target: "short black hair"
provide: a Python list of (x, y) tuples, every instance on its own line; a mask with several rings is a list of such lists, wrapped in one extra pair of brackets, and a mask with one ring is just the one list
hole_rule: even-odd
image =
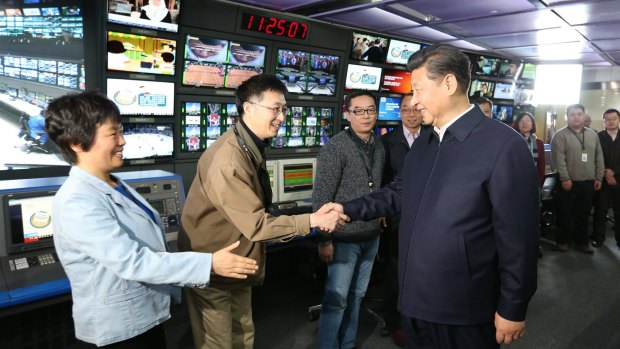
[(536, 133), (536, 122), (534, 117), (531, 113), (527, 112), (521, 112), (514, 121), (513, 126), (513, 128), (519, 132), (520, 131), (518, 125), (522, 118), (526, 117), (526, 116), (530, 118), (532, 123), (531, 135)]
[(568, 115), (570, 109), (581, 109), (584, 114), (585, 112), (585, 107), (581, 104), (576, 103), (578, 104), (572, 104), (567, 106), (566, 109), (566, 115)]
[(418, 69), (425, 66), (427, 70), (427, 77), (432, 80), (436, 81), (442, 79), (449, 74), (453, 74), (456, 78), (459, 90), (466, 95), (471, 81), (470, 72), (470, 60), (461, 50), (449, 45), (442, 44), (440, 45), (433, 45), (420, 50), (413, 54), (409, 59), (406, 67), (411, 71)]
[(244, 103), (249, 101), (254, 98), (262, 99), (265, 91), (279, 92), (286, 96), (287, 89), (283, 82), (279, 80), (276, 76), (269, 74), (259, 74), (252, 77), (245, 81), (237, 88), (236, 95), (236, 103), (238, 112), (240, 117), (243, 117), (244, 111), (243, 107)]
[(70, 94), (59, 97), (50, 102), (44, 113), (46, 131), (52, 141), (57, 145), (66, 161), (73, 166), (77, 161), (77, 155), (70, 146), (78, 145), (87, 152), (91, 148), (99, 126), (108, 122), (120, 123), (121, 119), (118, 107), (105, 96), (97, 92), (92, 91), (76, 94)]
[(377, 105), (377, 100), (373, 93), (369, 91), (357, 91), (350, 94), (345, 97), (345, 107), (348, 112), (351, 105), (351, 101), (355, 98), (362, 96), (368, 96), (372, 98), (376, 109)]
[(603, 114), (603, 119), (605, 115), (609, 113), (616, 113), (617, 116), (620, 117), (620, 111), (618, 111), (618, 110), (614, 108), (609, 108), (611, 109), (607, 109)]
[(491, 107), (492, 109), (493, 105), (493, 101), (486, 97), (479, 97), (476, 102), (478, 105), (483, 104), (489, 104)]
[(399, 108), (402, 108), (403, 104), (404, 101), (406, 97), (412, 97), (413, 95), (413, 94), (411, 91), (410, 93), (404, 94), (401, 99), (399, 106)]

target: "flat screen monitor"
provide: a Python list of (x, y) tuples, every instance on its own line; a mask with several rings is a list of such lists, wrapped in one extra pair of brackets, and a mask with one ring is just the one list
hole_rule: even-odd
[(107, 94), (108, 98), (115, 102), (123, 116), (174, 116), (174, 83), (138, 80), (120, 79), (107, 78)]
[(508, 105), (496, 104), (498, 105), (494, 105), (492, 110), (493, 112), (493, 118), (509, 125), (511, 125), (513, 121), (513, 107), (512, 105)]
[(46, 8), (41, 8), (42, 16), (60, 16), (60, 12), (58, 8), (59, 7), (44, 7)]
[(264, 67), (266, 47), (261, 45), (243, 43), (235, 41), (231, 41), (229, 45), (228, 56), (228, 63), (231, 64), (241, 66), (260, 67)]
[(536, 76), (536, 65), (534, 64), (529, 63), (525, 63), (523, 67), (522, 73), (520, 79), (525, 80), (535, 80)]
[(181, 104), (181, 129), (180, 150), (184, 153), (192, 153), (204, 151), (233, 125), (237, 123), (238, 119), (238, 115), (236, 105), (232, 103), (198, 102), (197, 101), (183, 101)]
[(502, 59), (486, 56), (480, 55), (475, 58), (475, 61), (472, 62), (474, 74), (484, 76), (497, 77), (502, 63)]
[(307, 75), (310, 58), (310, 53), (301, 51), (279, 49), (276, 64), (276, 75), (286, 86), (289, 93), (300, 94), (307, 94), (308, 77)]
[(394, 127), (377, 127), (375, 130), (375, 134), (379, 137), (380, 137), (389, 133), (393, 131), (394, 129)]
[(107, 52), (107, 66), (108, 70), (151, 74), (170, 75), (175, 75), (176, 40), (152, 37), (141, 35), (108, 31)]
[(278, 178), (277, 182), (278, 192), (278, 198), (280, 202), (311, 199), (313, 186), (316, 170), (316, 158), (300, 158), (298, 159), (286, 159), (278, 160), (278, 168), (277, 172)]
[(5, 11), (7, 17), (19, 17), (23, 16), (21, 9), (6, 8)]
[(531, 105), (534, 104), (534, 90), (532, 85), (526, 84), (517, 84), (514, 94), (514, 104), (517, 105), (527, 104)]
[(326, 144), (333, 135), (333, 122), (334, 108), (298, 106), (290, 106), (285, 120), (280, 128), (276, 137), (272, 138), (271, 143), (271, 148), (278, 149), (285, 148), (318, 147)]
[(362, 60), (377, 63), (384, 63), (387, 49), (389, 45), (389, 39), (371, 34), (358, 33), (354, 32), (353, 35), (351, 46), (350, 58), (356, 60)]
[(515, 79), (516, 80), (520, 75), (523, 68), (523, 63), (515, 61), (507, 60), (503, 60), (499, 72), (499, 78)]
[(22, 8), (24, 16), (41, 16), (41, 12), (39, 8)]
[(4, 195), (2, 201), (4, 217), (4, 227), (6, 239), (7, 252), (10, 254), (36, 249), (47, 248), (53, 247), (53, 223), (52, 208), (55, 191), (36, 191), (34, 192), (23, 192)]
[(403, 94), (407, 94), (411, 92), (411, 72), (406, 70), (384, 69), (383, 72), (383, 77), (380, 90), (381, 92)]
[(391, 40), (387, 52), (386, 63), (393, 64), (401, 64), (406, 65), (409, 57), (419, 50), (420, 50), (421, 46), (420, 44), (392, 39)]
[(307, 79), (307, 93), (311, 95), (319, 95), (334, 96), (337, 82), (336, 78), (338, 74), (339, 66), (339, 56), (312, 53), (310, 56), (310, 63), (308, 67)]
[(275, 202), (279, 202), (278, 193), (278, 186), (277, 188), (278, 180), (278, 160), (270, 160), (266, 161), (266, 169), (269, 175), (271, 190), (272, 188), (272, 201)]
[(383, 96), (379, 98), (379, 106), (378, 121), (400, 121), (400, 113), (399, 111), (401, 99), (400, 97), (383, 97)]
[(108, 22), (164, 31), (174, 32), (178, 32), (178, 20), (181, 7), (181, 0), (170, 1), (158, 0), (129, 2), (129, 1), (108, 0), (107, 10), (108, 14)]
[(123, 152), (123, 158), (127, 160), (146, 159), (168, 159), (173, 157), (174, 153), (173, 124), (169, 123), (123, 123), (123, 134), (126, 142)]
[(469, 91), (469, 95), (471, 100), (476, 100), (481, 97), (492, 98), (495, 90), (495, 82), (478, 80), (474, 79), (471, 83)]
[(350, 90), (361, 90), (378, 91), (379, 89), (381, 78), (382, 69), (383, 68), (352, 64), (348, 64), (346, 76), (345, 89)]
[(502, 99), (513, 100), (515, 96), (516, 84), (512, 83), (497, 83), (495, 89), (493, 96), (494, 99)]

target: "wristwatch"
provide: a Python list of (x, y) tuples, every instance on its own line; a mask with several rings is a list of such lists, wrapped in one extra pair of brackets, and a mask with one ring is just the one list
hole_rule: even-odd
[(328, 246), (332, 244), (332, 241), (330, 240), (326, 240), (328, 241), (322, 241), (318, 242), (319, 247), (324, 247)]

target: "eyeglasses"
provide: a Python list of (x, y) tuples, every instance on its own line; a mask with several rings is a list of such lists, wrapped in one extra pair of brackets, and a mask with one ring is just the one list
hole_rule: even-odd
[(401, 108), (400, 111), (401, 114), (408, 114), (416, 112), (414, 108)]
[(366, 113), (370, 116), (377, 114), (377, 109), (375, 108), (371, 108), (367, 109), (358, 109), (350, 110), (353, 114), (357, 116), (361, 116), (365, 114)]
[(278, 106), (274, 107), (270, 107), (259, 104), (255, 102), (249, 101), (248, 102), (248, 103), (262, 107), (268, 109), (270, 109), (276, 116), (280, 114), (281, 112), (283, 115), (287, 115), (288, 109), (286, 106), (282, 107)]

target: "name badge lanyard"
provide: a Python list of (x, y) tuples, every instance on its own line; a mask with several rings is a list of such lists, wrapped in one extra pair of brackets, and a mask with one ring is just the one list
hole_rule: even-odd
[[(256, 170), (260, 185), (264, 195), (263, 203), (266, 210), (271, 204), (273, 195), (269, 181), (269, 177), (267, 172), (265, 168), (263, 168), (264, 162), (264, 158), (263, 161)], [(253, 164), (257, 162), (257, 160), (250, 151), (247, 145), (243, 139), (240, 135), (236, 124), (232, 127), (238, 142), (246, 154)]]
[(587, 161), (587, 154), (585, 151), (585, 134), (582, 130), (580, 133), (582, 136), (582, 138), (581, 138), (575, 133), (573, 133), (580, 143), (582, 147), (582, 161), (585, 162)]
[[(366, 169), (368, 182), (368, 187), (372, 193), (375, 184), (372, 177), (372, 171), (374, 160), (374, 145), (369, 144), (371, 150), (369, 156), (369, 160), (367, 161), (365, 153), (361, 148), (362, 147), (356, 146), (356, 147), (361, 157)], [(348, 128), (350, 138), (356, 137), (360, 138), (353, 134), (350, 128)], [(357, 140), (353, 139), (355, 143), (355, 141)]]

